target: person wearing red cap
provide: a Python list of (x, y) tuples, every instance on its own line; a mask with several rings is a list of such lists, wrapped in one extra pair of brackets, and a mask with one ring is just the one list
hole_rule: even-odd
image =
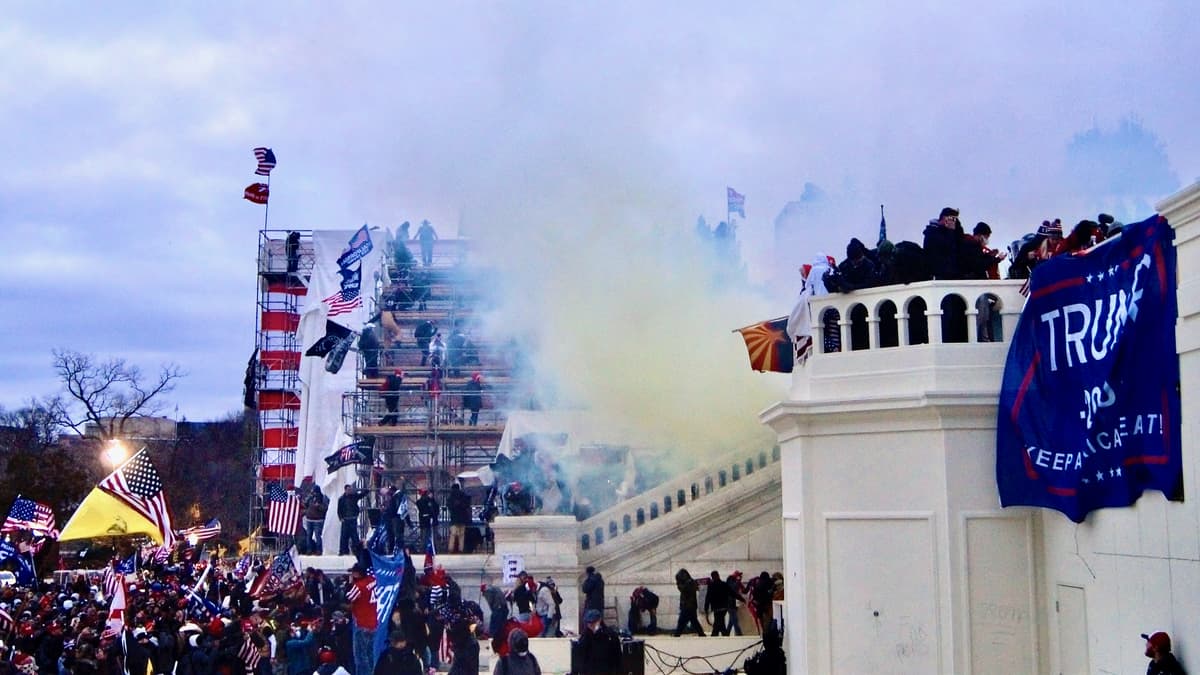
[(322, 647), (318, 653), (318, 666), (313, 675), (351, 675), (346, 669), (338, 664), (337, 654), (334, 650), (328, 647)]
[(1160, 631), (1152, 635), (1141, 634), (1142, 638), (1146, 640), (1145, 656), (1151, 659), (1147, 668), (1147, 675), (1186, 675), (1186, 671), (1171, 652), (1171, 640), (1168, 634)]
[(476, 426), (478, 422), (479, 413), (482, 407), (482, 391), (484, 387), (482, 380), (481, 372), (474, 372), (466, 386), (467, 393), (462, 395), (462, 405), (464, 409), (472, 412), (467, 425)]

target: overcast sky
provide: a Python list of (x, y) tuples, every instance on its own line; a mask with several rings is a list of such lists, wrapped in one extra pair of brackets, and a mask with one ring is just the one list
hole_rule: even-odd
[[(518, 221), (567, 228), (604, 208), (617, 239), (651, 226), (689, 231), (698, 215), (720, 220), (727, 184), (747, 195), (742, 249), (760, 281), (823, 250), (841, 257), (851, 235), (873, 241), (881, 202), (887, 205), (891, 239), (920, 239), (920, 229), (945, 204), (960, 207), (965, 223), (987, 220), (1002, 238), (1013, 238), (1048, 217), (1071, 223), (1106, 209), (1124, 219), (1149, 216), (1155, 201), (1200, 178), (1199, 2), (841, 3), (437, 3), (437, 8), (398, 8), (389, 3), (203, 3), (203, 10), (128, 4), (10, 3), (0, 29), (0, 405), (10, 408), (56, 390), (50, 351), (57, 347), (126, 358), (150, 370), (172, 360), (189, 372), (171, 399), (190, 420), (212, 418), (240, 407), (242, 373), (254, 343), (256, 238), (264, 210), (240, 198), (253, 177), (253, 146), (273, 146), (280, 164), (272, 176), (271, 226), (323, 230), (431, 219), (444, 237), (462, 230), (483, 240)], [(773, 220), (811, 182), (834, 208), (805, 231), (805, 251), (773, 251)], [(796, 289), (784, 278), (775, 283), (779, 316)]]

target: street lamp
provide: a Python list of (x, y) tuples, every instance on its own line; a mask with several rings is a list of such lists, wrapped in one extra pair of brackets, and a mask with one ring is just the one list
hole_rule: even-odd
[(110, 467), (115, 468), (122, 464), (129, 457), (129, 450), (125, 443), (119, 439), (109, 439), (106, 444), (102, 454), (104, 460)]

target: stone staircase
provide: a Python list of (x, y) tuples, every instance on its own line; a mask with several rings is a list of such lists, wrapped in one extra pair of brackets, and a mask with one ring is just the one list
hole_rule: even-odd
[[(778, 449), (738, 451), (676, 478), (601, 513), (579, 524), (579, 567), (591, 565), (601, 572), (606, 582), (606, 605), (618, 618), (617, 625), (625, 627), (630, 595), (636, 586), (646, 586), (659, 595), (658, 623), (660, 630), (673, 631), (678, 617), (678, 594), (673, 577), (679, 568), (686, 568), (698, 580), (707, 578), (711, 570), (717, 570), (723, 579), (735, 570), (744, 572), (746, 581), (762, 571), (782, 571), (782, 489)], [(739, 621), (744, 631), (753, 633), (753, 622), (743, 608)], [(703, 607), (704, 586), (699, 599)]]

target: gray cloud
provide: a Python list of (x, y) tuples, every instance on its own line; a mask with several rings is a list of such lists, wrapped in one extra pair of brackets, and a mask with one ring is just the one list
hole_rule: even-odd
[[(803, 263), (817, 250), (840, 252), (850, 236), (873, 235), (880, 203), (886, 203), (894, 238), (917, 238), (924, 221), (947, 203), (1013, 237), (1050, 214), (1070, 220), (1094, 214), (1104, 197), (1080, 188), (1074, 137), (1094, 128), (1108, 134), (1131, 114), (1162, 144), (1158, 170), (1186, 181), (1200, 173), (1200, 140), (1193, 128), (1200, 102), (1192, 71), (1198, 55), (1190, 28), (1200, 23), (1200, 6), (1167, 1), (1050, 6), (1033, 2), (943, 10), (891, 2), (811, 7), (786, 2), (737, 7), (717, 3), (568, 5), (557, 3), (448, 3), (433, 7), (346, 5), (297, 8), (288, 2), (148, 8), (10, 7), (0, 34), (0, 122), (8, 133), (0, 142), (0, 283), (3, 293), (0, 405), (46, 391), (50, 346), (126, 355), (148, 367), (170, 358), (192, 373), (175, 396), (189, 418), (216, 416), (239, 405), (241, 373), (252, 343), (255, 242), (263, 211), (241, 200), (241, 189), (253, 181), (250, 147), (272, 145), (281, 162), (272, 179), (271, 223), (277, 227), (339, 228), (431, 218), (445, 235), (459, 225), (514, 261), (573, 247), (620, 257), (623, 242), (669, 257), (658, 245), (673, 228), (688, 232), (699, 213), (720, 219), (726, 184), (748, 195), (743, 248), (758, 279), (771, 265), (773, 220), (811, 181), (831, 195), (832, 212), (805, 228), (795, 257)], [(794, 290), (785, 278), (762, 311), (781, 315)], [(572, 252), (557, 262), (588, 270), (598, 261)], [(657, 283), (671, 289), (681, 277), (669, 265)], [(713, 325), (735, 320), (736, 306), (708, 318)], [(1166, 184), (1131, 181), (1131, 191), (1154, 192)], [(1149, 205), (1159, 195), (1141, 193), (1125, 201)], [(535, 244), (522, 251), (503, 248), (512, 241)], [(637, 238), (654, 227), (662, 239)]]

